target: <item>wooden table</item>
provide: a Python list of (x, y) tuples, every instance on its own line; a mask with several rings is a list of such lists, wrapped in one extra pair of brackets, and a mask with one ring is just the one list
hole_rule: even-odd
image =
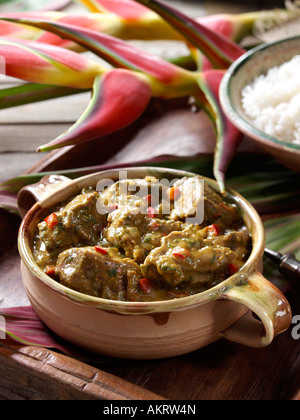
[[(54, 351), (28, 346), (19, 345), (8, 339), (0, 341), (0, 399), (87, 399), (110, 400), (156, 400), (165, 399), (181, 401), (229, 399), (242, 400), (300, 400), (300, 370), (299, 341), (292, 338), (292, 329), (277, 338), (268, 348), (256, 350), (222, 340), (208, 347), (180, 357), (155, 361), (123, 361), (110, 359), (103, 363), (83, 363)], [(82, 112), (88, 100), (88, 93), (65, 99), (61, 99), (0, 112), (0, 182), (24, 172), (57, 171), (64, 169), (103, 164), (119, 164), (141, 160), (172, 152), (180, 157), (196, 154), (211, 154), (214, 149), (215, 137), (209, 121), (203, 113), (192, 114), (186, 101), (152, 101), (145, 115), (130, 127), (104, 139), (105, 147), (96, 142), (69, 148), (42, 156), (32, 153), (35, 148), (56, 136), (71, 125)], [(16, 239), (20, 218), (0, 209), (0, 307), (25, 306), (29, 303), (22, 285)], [(187, 7), (190, 13), (203, 14), (208, 9), (210, 13), (218, 11), (241, 10), (232, 2), (212, 2), (202, 3), (173, 1), (181, 7)], [(300, 313), (299, 287), (287, 296), (291, 303), (295, 315)], [(256, 151), (252, 144), (246, 141), (241, 152)], [(250, 5), (246, 8), (257, 8)]]

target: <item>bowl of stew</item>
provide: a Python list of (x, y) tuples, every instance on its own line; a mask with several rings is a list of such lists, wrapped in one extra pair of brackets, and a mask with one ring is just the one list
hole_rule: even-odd
[(128, 359), (155, 359), (181, 355), (209, 345), (222, 337), (252, 347), (264, 347), (270, 344), (275, 336), (287, 330), (291, 322), (291, 309), (284, 295), (262, 276), (260, 269), (265, 243), (264, 229), (259, 215), (245, 199), (232, 190), (220, 195), (216, 181), (188, 172), (161, 168), (144, 167), (109, 171), (93, 174), (72, 181), (65, 178), (45, 179), (39, 184), (25, 188), (19, 195), (20, 209), (24, 216), (18, 239), (23, 282), (28, 297), (34, 309), (43, 322), (60, 337), (84, 349), (109, 356)]

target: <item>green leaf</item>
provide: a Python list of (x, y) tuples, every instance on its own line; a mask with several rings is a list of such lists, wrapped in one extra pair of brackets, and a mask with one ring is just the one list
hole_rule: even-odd
[(300, 248), (300, 213), (292, 215), (276, 218), (265, 222), (265, 226), (267, 233), (267, 244), (269, 248), (280, 252), (284, 254), (286, 253), (293, 252), (299, 248)]
[(228, 38), (226, 38), (215, 31), (205, 26), (198, 19), (197, 21), (171, 6), (158, 0), (135, 0), (139, 3), (147, 7), (155, 12), (163, 18), (186, 38), (192, 44), (203, 52), (206, 57), (214, 64), (215, 68), (226, 69), (238, 58), (245, 53), (245, 50)]
[[(300, 175), (283, 167), (271, 157), (267, 155), (247, 154), (239, 154), (233, 161), (228, 174), (228, 180), (227, 185), (240, 193), (254, 205), (261, 214), (268, 214), (280, 211), (295, 210), (299, 209), (300, 197), (299, 183), (300, 181)], [(104, 170), (134, 166), (155, 166), (190, 171), (213, 179), (213, 156), (199, 156), (195, 155), (187, 157), (178, 157), (174, 155), (162, 155), (151, 159), (140, 161), (111, 165), (101, 165), (72, 169), (58, 171), (24, 175), (4, 182), (0, 185), (0, 192), (7, 192), (11, 194), (17, 194), (20, 189), (27, 185), (33, 184), (39, 181), (44, 176), (58, 173), (73, 179), (86, 175)], [(257, 174), (253, 174), (253, 163), (254, 161)]]
[(27, 104), (51, 99), (55, 98), (68, 96), (88, 91), (90, 89), (80, 89), (64, 87), (50, 85), (40, 84), (29, 83), (17, 86), (0, 90), (0, 109), (4, 109), (8, 108)]
[(193, 77), (190, 73), (175, 65), (155, 55), (149, 53), (142, 49), (129, 44), (122, 40), (109, 35), (86, 28), (72, 25), (62, 22), (28, 18), (24, 17), (6, 18), (0, 18), (6, 21), (28, 25), (48, 31), (78, 44), (102, 58), (114, 67), (123, 68), (148, 74), (166, 84), (167, 85), (171, 84), (176, 77), (188, 77), (189, 83)]
[[(296, 258), (300, 259), (300, 213), (292, 214), (288, 216), (281, 216), (265, 222), (264, 224), (266, 232), (266, 244), (268, 248), (281, 253), (282, 255), (293, 253)], [(273, 284), (277, 287), (284, 293), (288, 292), (297, 284), (297, 280), (284, 275), (280, 273), (277, 264), (273, 263), (270, 259), (264, 257), (264, 273), (265, 277), (271, 280)]]

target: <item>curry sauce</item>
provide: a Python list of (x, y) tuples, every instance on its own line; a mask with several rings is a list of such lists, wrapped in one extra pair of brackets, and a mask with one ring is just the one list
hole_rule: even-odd
[[(202, 223), (191, 223), (189, 217), (192, 213), (187, 203), (193, 202), (185, 198), (182, 200), (184, 191), (192, 195), (191, 178), (183, 178), (168, 187), (164, 185), (157, 178), (148, 177), (144, 179), (130, 180), (117, 182), (100, 192), (87, 188), (67, 203), (61, 205), (54, 209), (38, 224), (34, 240), (33, 251), (36, 262), (48, 275), (65, 286), (88, 295), (108, 299), (126, 301), (158, 301), (184, 297), (202, 292), (218, 284), (241, 269), (248, 257), (251, 247), (251, 237), (238, 212), (236, 205), (228, 202), (205, 182), (203, 194), (203, 203), (204, 213)], [(154, 194), (153, 185), (159, 194)], [(143, 194), (135, 194), (138, 189)], [(184, 205), (178, 206), (180, 199)]]

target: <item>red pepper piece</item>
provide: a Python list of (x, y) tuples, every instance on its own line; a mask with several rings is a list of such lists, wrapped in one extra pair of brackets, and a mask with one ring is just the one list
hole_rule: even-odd
[(176, 247), (172, 253), (176, 258), (181, 260), (184, 261), (190, 255), (190, 251), (187, 251), (189, 250), (183, 248), (177, 247), (177, 249)]
[(145, 201), (150, 205), (151, 205), (152, 199), (152, 195), (148, 195), (144, 197)]
[(207, 228), (210, 233), (215, 236), (219, 236), (221, 233), (221, 228), (217, 225), (215, 224), (211, 224), (213, 225), (208, 226), (208, 228)]
[(177, 187), (171, 187), (169, 191), (169, 197), (171, 201), (175, 201), (178, 200), (179, 197), (181, 193), (180, 189)]
[(238, 272), (239, 271), (239, 267), (235, 264), (233, 263), (229, 263), (228, 268), (228, 272), (230, 276), (231, 276)]
[(158, 223), (154, 220), (153, 220), (149, 223), (149, 228), (150, 226), (153, 230), (157, 230), (160, 226), (159, 223)]
[(149, 294), (153, 288), (151, 281), (147, 278), (141, 278), (139, 282), (139, 287), (142, 292), (146, 294)]
[(107, 255), (108, 253), (109, 252), (105, 249), (98, 246), (95, 246), (95, 251), (103, 255)]
[(48, 216), (45, 220), (45, 221), (47, 225), (50, 229), (54, 229), (57, 225), (59, 222), (58, 215), (57, 217), (56, 213), (52, 213), (52, 214)]
[(49, 277), (54, 278), (56, 277), (56, 267), (52, 265), (48, 265), (47, 267), (46, 265), (45, 272)]
[(153, 207), (149, 207), (147, 211), (148, 217), (152, 219), (155, 217), (155, 209)]

